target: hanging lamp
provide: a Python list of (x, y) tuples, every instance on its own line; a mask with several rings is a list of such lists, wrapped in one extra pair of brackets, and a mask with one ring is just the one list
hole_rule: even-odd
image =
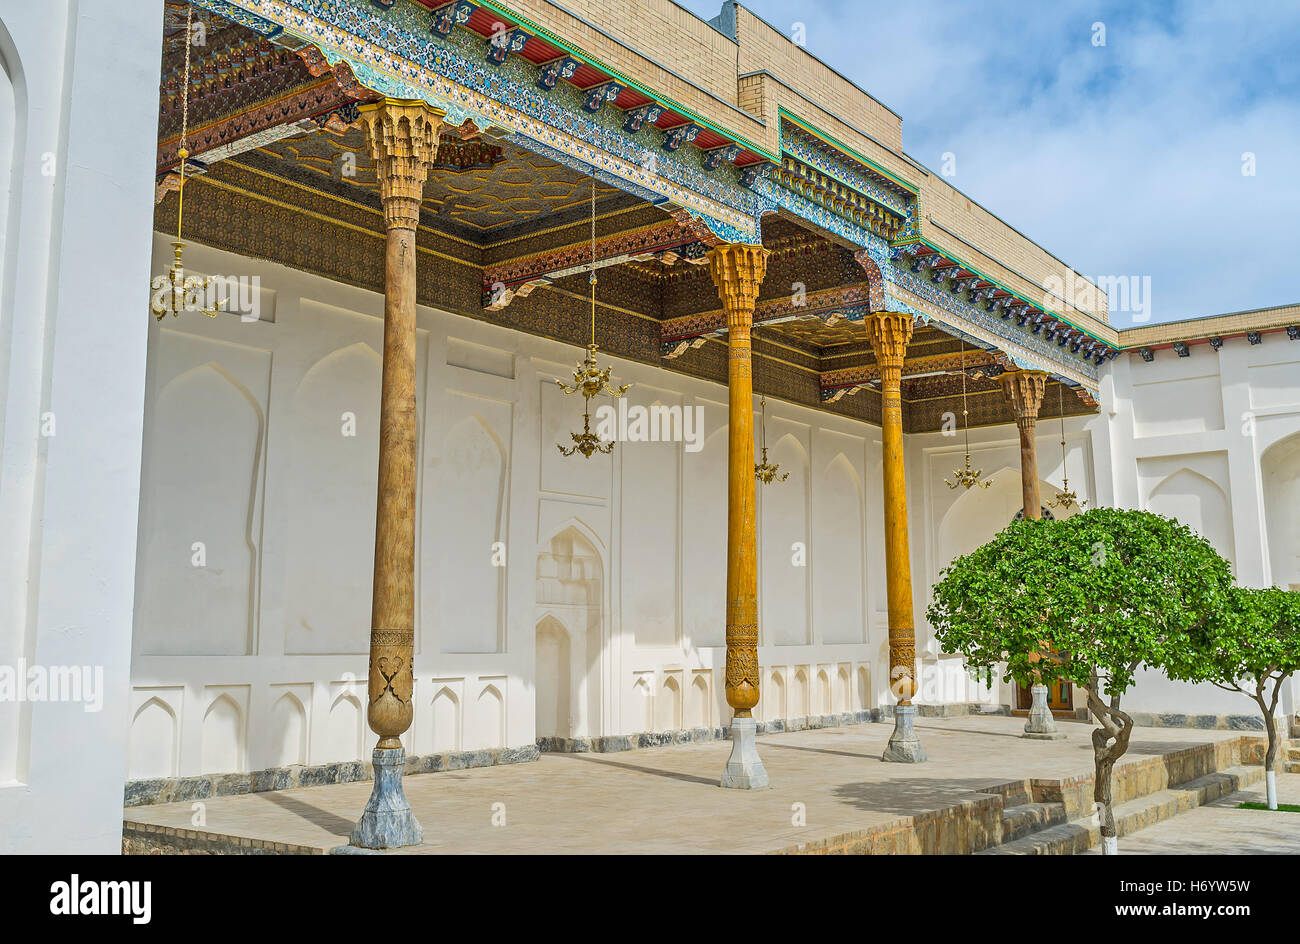
[(955, 481), (944, 480), (946, 485), (951, 489), (962, 487), (968, 490), (976, 486), (986, 489), (992, 484), (992, 479), (982, 479), (983, 469), (974, 470), (971, 466), (971, 455), (969, 445), (969, 426), (967, 398), (967, 376), (965, 366), (965, 351), (964, 338), (961, 338), (962, 411), (965, 445), (964, 468), (952, 471)]
[(1047, 500), (1047, 505), (1052, 508), (1061, 508), (1067, 511), (1071, 508), (1077, 506), (1082, 510), (1088, 504), (1087, 500), (1080, 501), (1076, 493), (1069, 488), (1063, 404), (1063, 392), (1064, 384), (1058, 382), (1058, 410), (1061, 428), (1061, 440), (1063, 480), (1063, 490), (1058, 492), (1055, 500)]
[(151, 309), (157, 319), (162, 320), (168, 313), (177, 318), (181, 312), (200, 312), (214, 319), (219, 313), (222, 302), (218, 302), (216, 308), (204, 307), (212, 279), (196, 276), (186, 276), (182, 260), (184, 245), (182, 239), (183, 197), (189, 151), (187, 147), (188, 115), (188, 101), (193, 40), (192, 27), (193, 6), (187, 5), (185, 29), (185, 61), (182, 89), (182, 126), (178, 157), (180, 161), (179, 168), (177, 236), (173, 243), (174, 255), (172, 264), (165, 275), (151, 279)]
[[(761, 415), (760, 424), (761, 460), (754, 467), (756, 479), (763, 484), (770, 484), (774, 482), (782, 482), (789, 478), (790, 472), (781, 473), (779, 463), (769, 465), (766, 442), (766, 398), (764, 393), (761, 397), (760, 404)], [(753, 361), (757, 365), (757, 357)]]
[(581, 391), (584, 399), (583, 433), (570, 433), (573, 442), (572, 446), (557, 445), (557, 449), (566, 457), (579, 454), (588, 459), (596, 453), (609, 454), (615, 446), (615, 441), (604, 441), (590, 430), (590, 402), (594, 397), (604, 394), (614, 397), (621, 397), (629, 390), (631, 385), (616, 386), (610, 382), (612, 367), (600, 368), (597, 361), (596, 324), (596, 184), (593, 176), (591, 182), (591, 214), (590, 227), (591, 249), (589, 278), (591, 338), (585, 358), (574, 368), (572, 385), (557, 379), (556, 383), (567, 396)]

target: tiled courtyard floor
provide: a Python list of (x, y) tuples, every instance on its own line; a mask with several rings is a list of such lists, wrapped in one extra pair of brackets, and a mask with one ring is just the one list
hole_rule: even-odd
[[(731, 746), (723, 741), (608, 754), (545, 754), (536, 762), (406, 777), (406, 792), (425, 831), (426, 845), (409, 851), (427, 853), (750, 853), (765, 852), (895, 821), (906, 816), (980, 798), (979, 788), (1032, 777), (1055, 778), (1092, 773), (1091, 725), (1061, 721), (1068, 740), (1034, 741), (1019, 737), (1024, 719), (999, 717), (918, 720), (918, 729), (930, 761), (909, 767), (879, 761), (893, 723), (866, 724), (765, 736), (757, 742), (773, 787), (753, 792), (722, 790), (717, 783)], [(369, 781), (209, 799), (205, 801), (206, 831), (327, 849), (344, 843), (372, 788)], [(1239, 734), (1227, 731), (1137, 728), (1125, 763)], [(125, 809), (126, 821), (191, 829), (194, 813), (189, 802)], [(799, 804), (803, 804), (804, 825), (791, 824)]]
[[(1300, 855), (1300, 813), (1245, 810), (1236, 808), (1243, 802), (1265, 802), (1265, 786), (1261, 783), (1142, 830), (1119, 840), (1120, 854), (1143, 855), (1186, 854), (1213, 855), (1238, 854), (1261, 855), (1269, 854)], [(1280, 804), (1300, 805), (1300, 774), (1278, 774), (1278, 799)], [(1100, 850), (1094, 848), (1086, 854), (1100, 854)]]

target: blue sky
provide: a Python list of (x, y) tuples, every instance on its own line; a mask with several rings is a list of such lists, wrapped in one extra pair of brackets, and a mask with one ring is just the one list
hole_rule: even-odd
[[(742, 4), (788, 34), (802, 22), (809, 50), (902, 116), (904, 150), (937, 173), (952, 154), (952, 184), (1086, 276), (1150, 277), (1150, 319), (1164, 321), (1300, 302), (1300, 3), (1265, 0), (1182, 2), (908, 0), (904, 4), (842, 0), (749, 0)], [(677, 0), (706, 20), (718, 14), (721, 0)], [(1105, 46), (1094, 45), (1094, 23), (1105, 24)], [(1111, 321), (1121, 328), (1131, 323), (1131, 314), (1114, 312)], [(1246, 153), (1254, 155), (1254, 175), (1242, 174)]]

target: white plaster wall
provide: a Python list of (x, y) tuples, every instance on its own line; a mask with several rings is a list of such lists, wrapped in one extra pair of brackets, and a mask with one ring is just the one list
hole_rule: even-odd
[(162, 3), (154, 0), (125, 4), (104, 0), (37, 4), (0, 0), (0, 362), (0, 665), (83, 666), (103, 670), (103, 708), (90, 713), (78, 702), (0, 703), (0, 852), (120, 852), (122, 785), (126, 772), (130, 648), (150, 270), (148, 257), (157, 117), (157, 69)]
[[(526, 745), (542, 735), (589, 736), (725, 724), (730, 718), (723, 691), (726, 518), (726, 389), (660, 369), (616, 361), (631, 405), (703, 408), (703, 449), (688, 453), (681, 443), (622, 442), (611, 456), (563, 458), (556, 449), (580, 423), (581, 402), (560, 393), (553, 380), (569, 375), (580, 350), (423, 307), (419, 312), (419, 525), (415, 720), (405, 742), (415, 752)], [(187, 316), (150, 329), (145, 445), (130, 729), (131, 777), (170, 776), (368, 757), (374, 739), (364, 724), (364, 694), (373, 544), (382, 296), (191, 243), (185, 261), (194, 272), (260, 278), (261, 318)], [(759, 488), (761, 664), (790, 694), (783, 710), (759, 706), (763, 718), (852, 710), (890, 702), (879, 661), (886, 634), (880, 543), (879, 446), (874, 427), (769, 400), (769, 456), (792, 474), (784, 483)], [(168, 239), (158, 233), (153, 250), (156, 267), (169, 257)], [(194, 567), (195, 542), (205, 546), (206, 566)]]
[[(963, 465), (965, 447), (960, 429), (909, 436), (906, 441), (911, 554), (918, 657), (922, 660), (922, 702), (965, 701), (1015, 705), (1014, 687), (995, 681), (991, 689), (968, 676), (960, 658), (941, 651), (925, 614), (931, 600), (931, 589), (944, 569), (954, 558), (971, 552), (1008, 525), (1023, 508), (1018, 429), (1013, 423), (970, 430), (971, 468), (981, 469), (989, 488), (953, 489), (946, 484)], [(1065, 454), (1061, 449), (1062, 427), (1058, 419), (1042, 420), (1035, 429), (1042, 503), (1054, 499), (1068, 475), (1070, 488), (1092, 507), (1098, 502), (1090, 428), (1097, 420), (1091, 417), (1070, 417), (1064, 423)], [(1053, 516), (1065, 517), (1077, 510), (1052, 509)]]
[[(1178, 518), (1208, 539), (1232, 563), (1238, 581), (1247, 586), (1300, 585), (1300, 490), (1300, 344), (1279, 330), (1265, 334), (1257, 346), (1241, 336), (1226, 339), (1218, 353), (1207, 344), (1191, 345), (1186, 359), (1165, 348), (1148, 364), (1134, 352), (1107, 363), (1103, 370), (1101, 421), (1092, 426), (1099, 491), (1118, 507), (1147, 509)], [(1185, 686), (1145, 672), (1127, 703), (1133, 710), (1217, 714), (1254, 714), (1254, 705), (1248, 699), (1207, 686)], [(1295, 712), (1300, 683), (1293, 680), (1282, 709)]]

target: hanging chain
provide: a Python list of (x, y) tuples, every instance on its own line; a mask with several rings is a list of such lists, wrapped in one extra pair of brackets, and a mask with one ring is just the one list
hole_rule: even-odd
[(591, 329), (591, 345), (596, 345), (596, 285), (597, 281), (596, 270), (596, 184), (594, 176), (591, 176), (591, 214), (590, 223), (591, 255), (589, 281), (590, 287)]
[(187, 146), (188, 116), (188, 95), (190, 82), (192, 39), (193, 41), (192, 26), (193, 5), (187, 5), (187, 13), (185, 29), (185, 62), (182, 89), (182, 130), (178, 155), (180, 159), (178, 197), (177, 242), (182, 241), (183, 197), (186, 165), (189, 153)]

